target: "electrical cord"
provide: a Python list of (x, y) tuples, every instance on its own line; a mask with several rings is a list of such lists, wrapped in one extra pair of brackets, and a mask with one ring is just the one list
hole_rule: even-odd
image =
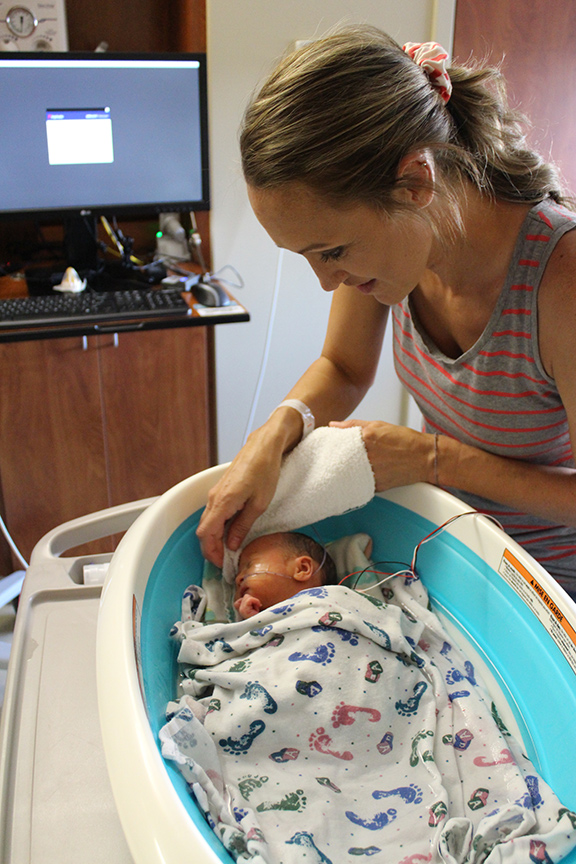
[(9, 532), (1, 516), (0, 517), (0, 529), (5, 538), (13, 552), (25, 569), (29, 566), (16, 545)]
[[(388, 561), (380, 561), (369, 565), (361, 571), (356, 571), (343, 577), (339, 584), (343, 584), (348, 579), (356, 577), (351, 589), (362, 593), (380, 586), (396, 576), (404, 576), (410, 579), (418, 579), (419, 575), (416, 568), (417, 556), (422, 546), (444, 531), (449, 525), (461, 518), (467, 516), (477, 517), (482, 516), (490, 520), (500, 529), (504, 530), (500, 522), (492, 515), (473, 510), (463, 512), (451, 517), (420, 540), (414, 549), (410, 565), (404, 562)], [(364, 589), (357, 588), (362, 576), (367, 573), (385, 577)], [(392, 572), (383, 572), (376, 569), (378, 566), (400, 564), (402, 569)]]
[(277, 263), (275, 282), (268, 320), (264, 349), (259, 372), (253, 397), (250, 411), (244, 434), (243, 445), (245, 444), (250, 433), (259, 399), (261, 390), (268, 361), (270, 350), (273, 327), (276, 315), (280, 283), (282, 272), (284, 250), (279, 248)]

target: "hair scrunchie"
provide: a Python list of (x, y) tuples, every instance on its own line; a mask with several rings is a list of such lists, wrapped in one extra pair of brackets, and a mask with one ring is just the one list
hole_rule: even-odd
[(444, 48), (435, 42), (417, 43), (409, 42), (403, 45), (403, 50), (418, 65), (426, 72), (433, 87), (437, 89), (445, 104), (449, 101), (452, 90), (452, 84), (446, 69), (446, 62), (448, 55)]

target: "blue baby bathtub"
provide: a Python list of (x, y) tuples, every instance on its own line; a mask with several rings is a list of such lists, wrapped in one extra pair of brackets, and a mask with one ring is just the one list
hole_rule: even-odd
[[(175, 864), (189, 859), (198, 864), (233, 861), (202, 817), (180, 774), (159, 755), (157, 732), (163, 723), (166, 703), (175, 696), (176, 648), (167, 636), (171, 626), (179, 617), (183, 588), (202, 577), (202, 560), (195, 531), (210, 488), (221, 476), (226, 466), (218, 466), (184, 481), (151, 504), (128, 530), (112, 559), (100, 604), (97, 645), (98, 706), (107, 764), (119, 816), (132, 856), (137, 864)], [(454, 522), (418, 551), (417, 566), (434, 606), (450, 634), (480, 670), (505, 723), (523, 742), (527, 755), (566, 806), (576, 811), (576, 746), (576, 605), (529, 555), (485, 517), (467, 516)], [(368, 532), (374, 540), (374, 560), (410, 561), (415, 545), (435, 527), (468, 508), (450, 494), (424, 483), (379, 494), (364, 508), (314, 524), (323, 542), (356, 532)], [(564, 860), (576, 864), (576, 852)]]

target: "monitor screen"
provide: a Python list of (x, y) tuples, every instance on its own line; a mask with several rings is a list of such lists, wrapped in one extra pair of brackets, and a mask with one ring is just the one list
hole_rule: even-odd
[(89, 54), (15, 54), (0, 55), (0, 102), (4, 119), (0, 126), (0, 218), (70, 216), (83, 214), (144, 215), (167, 211), (207, 210), (209, 206), (206, 63), (205, 54), (127, 55), (99, 53)]

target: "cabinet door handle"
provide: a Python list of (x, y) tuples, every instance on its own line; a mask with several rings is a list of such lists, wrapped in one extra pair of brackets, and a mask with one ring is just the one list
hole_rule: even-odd
[(82, 349), (83, 351), (87, 351), (88, 349), (88, 339), (86, 335), (82, 336)]

